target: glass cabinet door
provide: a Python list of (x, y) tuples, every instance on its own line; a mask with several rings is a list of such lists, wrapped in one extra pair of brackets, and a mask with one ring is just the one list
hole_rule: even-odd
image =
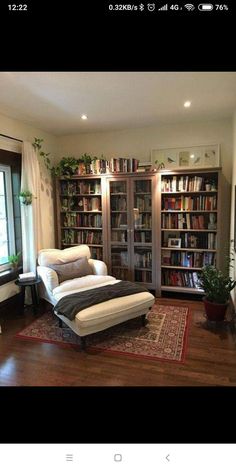
[(136, 282), (141, 282), (147, 284), (151, 284), (154, 282), (153, 277), (153, 268), (154, 264), (153, 257), (153, 233), (152, 210), (152, 178), (146, 178), (144, 179), (134, 179), (132, 189), (133, 193), (132, 197), (133, 207), (133, 219), (131, 233), (132, 258), (134, 271), (133, 274), (133, 280)]
[(128, 183), (127, 179), (122, 179), (116, 178), (116, 180), (110, 180), (109, 183), (110, 226), (109, 230), (110, 234), (110, 268), (111, 275), (119, 279), (129, 280), (130, 276), (129, 275), (130, 271), (129, 250), (128, 250), (130, 239), (128, 230), (130, 217), (128, 211)]

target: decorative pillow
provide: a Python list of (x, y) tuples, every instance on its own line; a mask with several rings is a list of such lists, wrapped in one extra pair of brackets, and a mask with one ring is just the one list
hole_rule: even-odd
[(64, 282), (63, 281), (72, 279), (85, 276), (88, 275), (92, 275), (93, 273), (91, 266), (89, 265), (87, 257), (83, 257), (81, 258), (80, 258), (76, 261), (63, 264), (58, 264), (48, 265), (51, 269), (55, 270), (58, 276), (59, 282), (60, 283)]

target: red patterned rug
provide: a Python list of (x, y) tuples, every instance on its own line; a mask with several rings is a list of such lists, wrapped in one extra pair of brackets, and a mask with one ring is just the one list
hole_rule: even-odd
[[(141, 327), (141, 321), (140, 317), (126, 322), (98, 333), (87, 336), (87, 352), (99, 351), (158, 360), (179, 362), (183, 362), (185, 356), (189, 321), (188, 311), (188, 307), (161, 305), (157, 302), (147, 316), (148, 322), (145, 327)], [(49, 312), (47, 312), (20, 332), (17, 336), (19, 338), (57, 344), (67, 347), (80, 346), (80, 338), (70, 328), (65, 325), (60, 329), (58, 325), (58, 318)]]

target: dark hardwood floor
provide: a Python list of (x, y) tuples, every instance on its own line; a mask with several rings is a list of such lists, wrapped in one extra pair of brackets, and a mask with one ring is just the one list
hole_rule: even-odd
[[(6, 314), (1, 317), (2, 333), (0, 337), (0, 386), (7, 386), (236, 386), (236, 340), (235, 323), (227, 322), (218, 326), (208, 326), (204, 316), (203, 303), (198, 301), (167, 299), (158, 299), (161, 304), (178, 305), (188, 305), (190, 313), (190, 325), (186, 358), (185, 362), (181, 364), (110, 355), (103, 353), (90, 353), (82, 352), (77, 348), (65, 348), (56, 345), (25, 340), (15, 338), (15, 334), (29, 324), (35, 317), (28, 308), (23, 315)], [(44, 310), (43, 305), (40, 310)]]

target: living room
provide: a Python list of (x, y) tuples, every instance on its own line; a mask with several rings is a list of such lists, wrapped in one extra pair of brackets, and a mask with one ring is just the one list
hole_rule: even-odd
[[(235, 291), (233, 283), (236, 277), (234, 262), (235, 206), (236, 72), (0, 72), (0, 170), (4, 176), (1, 194), (2, 204), (0, 296), (1, 353), (0, 385), (95, 386), (182, 386), (236, 385), (235, 364)], [(146, 292), (119, 296), (116, 303), (103, 300), (101, 314), (107, 313), (112, 321), (92, 333), (85, 332), (88, 344), (83, 350), (80, 338), (71, 325), (54, 314), (48, 297), (41, 298), (38, 305), (37, 294), (42, 295), (42, 286), (46, 284), (41, 266), (49, 264), (72, 264), (80, 257), (95, 261), (93, 265), (104, 271), (95, 277), (111, 277), (101, 282), (101, 287), (118, 280), (144, 287)], [(206, 318), (203, 300), (204, 290), (200, 289), (194, 279), (204, 265), (225, 271), (224, 262), (229, 259), (231, 283), (226, 315), (222, 322)], [(83, 173), (79, 165), (83, 155), (98, 163), (104, 161), (109, 168), (106, 172)], [(38, 272), (40, 279), (32, 291), (29, 279), (26, 294), (19, 279), (22, 273)], [(60, 171), (62, 158), (79, 161), (75, 173), (65, 177)], [(72, 222), (71, 217), (80, 213), (96, 212), (96, 217), (101, 216), (95, 227), (94, 219)], [(12, 227), (10, 223), (9, 194), (7, 187), (7, 166), (12, 170)], [(86, 191), (78, 191), (78, 186), (94, 181), (98, 190), (88, 197)], [(21, 204), (18, 193), (28, 190), (32, 198), (31, 204)], [(18, 254), (19, 265), (15, 270), (8, 257)], [(44, 254), (47, 249), (58, 250), (53, 261)], [(90, 253), (75, 252), (80, 244), (90, 248)], [(124, 318), (114, 322), (120, 306), (125, 312)], [(190, 179), (200, 182), (201, 188), (190, 188)], [(134, 302), (139, 296), (143, 306), (136, 310)], [(137, 168), (119, 170), (130, 163), (138, 164)], [(67, 187), (74, 180), (77, 186), (71, 194)], [(63, 213), (71, 215), (70, 223), (61, 218)], [(166, 181), (171, 185), (171, 199), (167, 194)], [(101, 313), (90, 306), (90, 316)], [(171, 212), (180, 215), (177, 222)]]

